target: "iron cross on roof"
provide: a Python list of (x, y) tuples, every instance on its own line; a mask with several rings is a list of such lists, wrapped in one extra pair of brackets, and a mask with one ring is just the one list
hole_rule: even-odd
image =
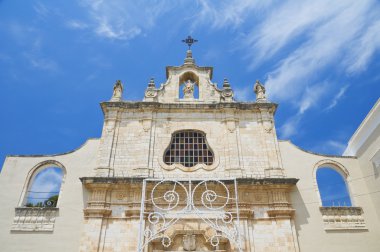
[(190, 51), (192, 44), (193, 44), (199, 41), (195, 39), (190, 36), (189, 36), (185, 39), (181, 41), (185, 43), (188, 45)]

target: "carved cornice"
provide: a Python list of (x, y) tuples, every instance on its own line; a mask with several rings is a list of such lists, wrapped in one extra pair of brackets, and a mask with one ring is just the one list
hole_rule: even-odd
[(85, 217), (96, 218), (101, 218), (106, 217), (111, 215), (112, 211), (111, 209), (107, 208), (87, 208), (83, 210)]
[(237, 181), (240, 186), (240, 184), (249, 185), (276, 185), (280, 184), (285, 185), (294, 185), (300, 180), (296, 178), (237, 178)]
[[(149, 177), (144, 177), (138, 176), (140, 177), (134, 177), (81, 177), (80, 179), (83, 185), (90, 184), (108, 184), (119, 183), (123, 184), (124, 183), (142, 183), (144, 179)], [(237, 178), (238, 185), (291, 185), (295, 185), (299, 179), (295, 178)]]
[(295, 210), (295, 209), (288, 208), (286, 209), (271, 209), (267, 211), (267, 213), (269, 217), (282, 218), (292, 218), (294, 216)]
[(103, 102), (100, 104), (104, 114), (109, 108), (137, 109), (165, 110), (184, 109), (207, 110), (213, 110), (213, 111), (217, 109), (221, 110), (227, 108), (233, 108), (241, 110), (249, 110), (260, 111), (260, 109), (267, 109), (271, 112), (275, 112), (278, 105), (274, 103), (269, 102), (265, 103), (247, 102), (234, 102), (212, 103), (170, 103), (148, 102), (146, 101), (142, 102), (120, 101), (122, 102)]

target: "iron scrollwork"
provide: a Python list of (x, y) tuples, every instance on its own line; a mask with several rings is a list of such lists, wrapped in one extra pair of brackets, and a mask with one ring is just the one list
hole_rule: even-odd
[(241, 246), (239, 230), (239, 217), (236, 180), (232, 179), (218, 180), (219, 179), (199, 180), (145, 179), (143, 185), (143, 191), (140, 218), (140, 228), (139, 251), (142, 251), (148, 244), (154, 240), (160, 240), (163, 247), (170, 247), (172, 244), (172, 238), (167, 233), (168, 229), (184, 217), (191, 215), (196, 216), (210, 227), (213, 231), (207, 240), (213, 248), (218, 248), (221, 239), (227, 239), (234, 244), (238, 251), (242, 251)]

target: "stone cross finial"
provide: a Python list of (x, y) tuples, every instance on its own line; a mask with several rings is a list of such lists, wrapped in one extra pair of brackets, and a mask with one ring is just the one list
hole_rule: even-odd
[(112, 101), (120, 101), (122, 100), (123, 86), (120, 80), (117, 80), (114, 86), (113, 90), (113, 94), (111, 100)]
[(195, 39), (190, 36), (189, 36), (185, 39), (181, 41), (185, 43), (188, 45), (189, 49), (189, 51), (191, 50), (191, 46), (195, 43), (199, 41)]
[(267, 100), (266, 97), (265, 91), (266, 92), (265, 88), (263, 84), (261, 84), (259, 80), (256, 80), (256, 82), (254, 86), (254, 91), (256, 94), (256, 101), (259, 102), (264, 102)]

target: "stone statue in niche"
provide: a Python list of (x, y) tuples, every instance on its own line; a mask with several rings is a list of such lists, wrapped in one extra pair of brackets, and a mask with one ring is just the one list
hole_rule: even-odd
[(183, 247), (185, 251), (195, 251), (196, 247), (196, 236), (193, 234), (187, 234), (183, 236)]
[(192, 80), (187, 80), (184, 85), (183, 90), (185, 100), (186, 99), (193, 99), (194, 97), (194, 82), (190, 81)]
[(256, 101), (259, 102), (265, 102), (266, 100), (266, 96), (265, 92), (266, 92), (264, 85), (260, 83), (261, 82), (257, 80), (254, 86), (254, 91), (256, 94)]
[(113, 90), (113, 94), (111, 100), (112, 101), (121, 101), (123, 90), (123, 86), (120, 80), (117, 80), (114, 86)]

